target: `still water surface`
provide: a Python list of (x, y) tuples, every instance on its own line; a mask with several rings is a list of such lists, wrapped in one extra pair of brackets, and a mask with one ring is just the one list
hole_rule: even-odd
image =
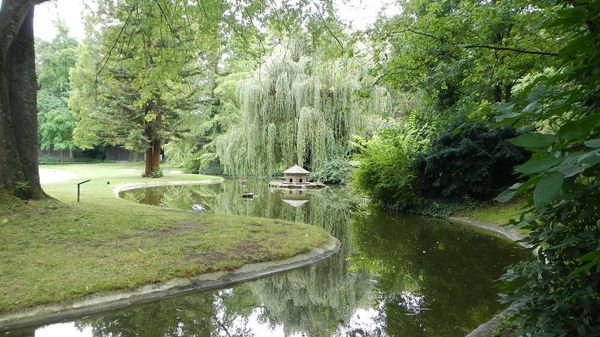
[[(323, 228), (341, 241), (342, 247), (339, 253), (315, 265), (217, 291), (189, 294), (84, 317), (72, 321), (5, 332), (7, 336), (78, 336), (109, 337), (151, 336), (162, 337), (189, 336), (308, 336), (312, 337), (347, 336), (459, 337), (464, 335), (502, 309), (498, 302), (494, 282), (501, 274), (504, 267), (525, 257), (525, 252), (508, 242), (438, 219), (392, 215), (353, 207), (353, 195), (347, 188), (331, 188), (315, 191), (298, 191), (270, 190), (264, 181), (251, 181), (245, 186), (234, 180), (227, 180), (222, 184), (152, 188), (123, 192), (122, 197), (134, 201), (171, 208), (228, 214), (259, 216), (304, 221)], [(246, 190), (259, 194), (255, 200), (243, 200), (240, 195)]]

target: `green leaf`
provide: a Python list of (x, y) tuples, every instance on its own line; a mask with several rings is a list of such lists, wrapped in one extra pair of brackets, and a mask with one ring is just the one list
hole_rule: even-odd
[(553, 169), (552, 171), (556, 171), (562, 173), (563, 177), (566, 178), (574, 176), (584, 171), (590, 166), (588, 165), (582, 165), (565, 162), (564, 163)]
[(592, 148), (599, 148), (600, 146), (600, 139), (592, 139), (584, 142), (585, 146)]
[(560, 159), (553, 157), (545, 157), (547, 158), (535, 159), (531, 159), (525, 163), (521, 165), (516, 167), (515, 170), (520, 173), (526, 174), (530, 174), (539, 172), (544, 171), (560, 163), (561, 161)]
[(519, 113), (508, 113), (510, 114), (506, 114), (500, 115), (495, 117), (496, 122), (502, 122), (507, 120), (511, 120), (519, 117), (523, 114)]
[(531, 102), (536, 101), (545, 93), (546, 89), (545, 85), (539, 85), (532, 89), (531, 91), (528, 95), (527, 100)]
[(516, 192), (517, 191), (513, 190), (507, 189), (494, 198), (495, 201), (502, 203), (508, 202), (509, 201), (515, 196)]
[(513, 109), (514, 105), (513, 103), (495, 103), (497, 104), (493, 104), (491, 107), (494, 111), (498, 111), (500, 114), (504, 115), (508, 114), (513, 113)]
[(534, 101), (530, 103), (523, 109), (523, 112), (529, 113), (530, 112), (534, 111), (534, 110), (538, 103), (538, 101)]
[(571, 140), (581, 138), (586, 138), (590, 133), (597, 125), (600, 119), (600, 114), (594, 114), (578, 120), (568, 122), (563, 125), (560, 129), (558, 133), (559, 138), (563, 140)]
[(563, 182), (563, 175), (559, 172), (550, 172), (542, 176), (536, 187), (533, 194), (534, 203), (537, 209), (541, 209), (542, 208), (557, 198), (560, 194), (562, 188)]
[(511, 143), (517, 146), (522, 147), (528, 149), (538, 149), (545, 148), (551, 145), (555, 140), (556, 136), (551, 134), (533, 133), (526, 133), (514, 138), (507, 140)]
[(579, 158), (578, 163), (580, 164), (592, 166), (597, 164), (600, 163), (600, 149), (592, 151), (586, 153)]

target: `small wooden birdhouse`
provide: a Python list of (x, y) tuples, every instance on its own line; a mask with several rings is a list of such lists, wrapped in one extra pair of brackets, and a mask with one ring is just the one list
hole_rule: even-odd
[(283, 172), (284, 174), (284, 179), (286, 184), (308, 184), (308, 174), (311, 173), (298, 165), (294, 165)]

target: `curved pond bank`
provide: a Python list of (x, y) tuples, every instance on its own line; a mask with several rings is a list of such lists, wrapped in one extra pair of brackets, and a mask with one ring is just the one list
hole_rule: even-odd
[[(252, 181), (243, 185), (238, 181), (229, 180), (219, 185), (161, 187), (123, 192), (122, 196), (130, 200), (176, 209), (277, 218), (301, 221), (322, 227), (341, 242), (340, 250), (328, 258), (308, 266), (219, 290), (192, 292), (159, 300), (133, 305), (43, 326), (39, 324), (3, 332), (10, 336), (152, 336), (390, 336), (416, 337), (429, 336), (462, 337), (503, 309), (498, 303), (493, 283), (501, 274), (505, 266), (527, 256), (523, 249), (503, 239), (443, 220), (418, 217), (400, 217), (366, 209), (353, 209), (351, 192), (343, 188), (328, 188), (318, 191), (303, 191), (269, 190), (265, 181)], [(240, 199), (245, 190), (257, 194), (257, 198), (250, 200)]]
[(250, 264), (229, 272), (221, 272), (204, 274), (197, 277), (173, 280), (165, 283), (148, 285), (131, 292), (116, 292), (94, 296), (69, 304), (63, 304), (40, 306), (26, 311), (0, 316), (0, 329), (18, 328), (33, 325), (41, 325), (110, 310), (121, 308), (132, 305), (170, 297), (181, 294), (196, 291), (205, 291), (232, 286), (242, 282), (253, 280), (309, 265), (324, 259), (336, 253), (340, 248), (340, 241), (330, 236), (329, 242), (324, 245), (309, 252), (285, 260)]

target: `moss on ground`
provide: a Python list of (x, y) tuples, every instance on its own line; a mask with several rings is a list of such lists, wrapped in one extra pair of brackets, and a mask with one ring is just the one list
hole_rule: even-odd
[[(212, 177), (195, 175), (167, 175), (159, 179), (140, 178), (141, 166), (128, 164), (76, 164), (45, 168), (65, 170), (77, 174), (79, 179), (45, 185), (44, 190), (55, 199), (18, 203), (0, 209), (0, 313), (10, 312), (37, 305), (78, 299), (86, 295), (114, 290), (133, 289), (149, 283), (163, 282), (174, 278), (195, 276), (206, 272), (228, 270), (250, 263), (284, 259), (310, 250), (327, 242), (328, 235), (319, 227), (282, 220), (205, 214), (201, 215), (157, 208), (115, 198), (113, 188), (124, 183), (189, 181), (208, 180)], [(82, 187), (81, 202), (76, 204), (76, 182), (86, 179), (93, 179)]]

